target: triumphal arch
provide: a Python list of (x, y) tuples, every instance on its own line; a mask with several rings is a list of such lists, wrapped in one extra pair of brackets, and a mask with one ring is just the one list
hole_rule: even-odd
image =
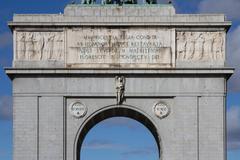
[(121, 116), (132, 118), (144, 124), (152, 133), (158, 145), (160, 160), (226, 160), (226, 117), (225, 113), (226, 89), (226, 82), (234, 70), (225, 66), (226, 58), (226, 34), (231, 24), (222, 14), (176, 14), (173, 4), (109, 4), (105, 2), (101, 5), (94, 4), (90, 1), (86, 1), (85, 4), (72, 4), (65, 7), (63, 14), (15, 14), (9, 25), (13, 33), (14, 41), (14, 56), (12, 69), (7, 67), (6, 72), (13, 82), (13, 156), (14, 160), (80, 160), (79, 150), (85, 136), (92, 127), (99, 122), (110, 117)]

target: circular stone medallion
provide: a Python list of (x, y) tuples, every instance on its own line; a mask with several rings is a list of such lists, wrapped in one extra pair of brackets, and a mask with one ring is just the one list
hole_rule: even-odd
[(87, 107), (83, 104), (80, 102), (75, 102), (71, 104), (70, 107), (70, 112), (73, 116), (77, 118), (81, 118), (81, 117), (85, 116), (85, 115), (87, 112)]
[(155, 115), (161, 119), (167, 117), (169, 115), (170, 111), (170, 108), (164, 103), (160, 102), (156, 104), (155, 103), (153, 110), (154, 108), (154, 111)]

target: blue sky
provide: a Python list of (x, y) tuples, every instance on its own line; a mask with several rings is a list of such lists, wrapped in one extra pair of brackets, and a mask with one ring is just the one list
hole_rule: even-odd
[[(228, 82), (227, 110), (228, 138), (228, 160), (240, 160), (240, 76), (240, 6), (240, 0), (174, 0), (173, 3), (178, 13), (225, 13), (228, 19), (234, 23), (228, 33), (227, 54), (227, 65), (236, 68), (235, 73)], [(0, 160), (12, 160), (12, 118), (11, 113), (12, 109), (11, 98), (11, 82), (5, 74), (3, 68), (4, 67), (10, 67), (12, 59), (12, 36), (10, 30), (8, 29), (7, 22), (11, 20), (14, 13), (58, 13), (63, 12), (64, 6), (72, 1), (70, 0), (1, 0), (0, 3)], [(112, 152), (111, 156), (106, 158), (119, 160), (132, 159), (156, 159), (156, 145), (152, 136), (146, 128), (136, 121), (122, 118), (110, 119), (103, 122), (94, 127), (89, 133), (84, 141), (82, 152), (82, 158), (87, 156), (90, 160), (95, 158), (99, 158), (99, 154), (103, 156), (110, 149)], [(107, 126), (111, 136), (105, 137), (103, 136)], [(110, 125), (113, 123), (118, 124), (117, 126)], [(90, 153), (95, 152), (95, 157)], [(164, 0), (159, 0), (159, 2), (164, 2)], [(139, 142), (139, 138), (144, 141)], [(128, 135), (131, 135), (130, 139)]]
[[(147, 128), (139, 122), (129, 118), (121, 117), (113, 117), (115, 118), (110, 118), (103, 121), (99, 123), (93, 128), (89, 131), (83, 142), (80, 160), (95, 160), (99, 159), (108, 160), (126, 160), (130, 159), (135, 160), (135, 159), (142, 160), (147, 160), (145, 159), (153, 160), (157, 160), (159, 156), (158, 154), (158, 150), (156, 142), (153, 136)], [(110, 135), (107, 138), (106, 135)]]

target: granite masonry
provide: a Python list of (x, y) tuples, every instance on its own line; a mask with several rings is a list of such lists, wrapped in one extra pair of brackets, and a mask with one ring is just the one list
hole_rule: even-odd
[(234, 69), (225, 67), (226, 55), (226, 34), (231, 24), (223, 14), (176, 14), (174, 7), (170, 4), (140, 5), (136, 4), (128, 5), (91, 5), (75, 4), (66, 6), (63, 14), (15, 14), (12, 21), (8, 23), (13, 33), (14, 41), (14, 56), (12, 68), (6, 68), (6, 73), (12, 79), (13, 87), (13, 160), (80, 160), (80, 152), (82, 141), (89, 130), (100, 121), (110, 117), (123, 116), (132, 118), (142, 123), (151, 131), (158, 145), (160, 160), (226, 160), (226, 83)]

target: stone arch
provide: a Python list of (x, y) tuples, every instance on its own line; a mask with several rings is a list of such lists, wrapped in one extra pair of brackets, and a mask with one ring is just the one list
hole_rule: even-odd
[(133, 106), (125, 105), (112, 105), (103, 108), (95, 112), (88, 117), (86, 119), (80, 126), (75, 138), (74, 145), (74, 153), (75, 160), (80, 160), (80, 154), (77, 153), (81, 150), (82, 144), (87, 134), (95, 125), (104, 120), (113, 117), (127, 117), (135, 120), (143, 124), (152, 134), (157, 144), (158, 149), (158, 153), (159, 159), (162, 154), (161, 140), (160, 135), (156, 126), (157, 126), (150, 116), (145, 113), (137, 108)]

